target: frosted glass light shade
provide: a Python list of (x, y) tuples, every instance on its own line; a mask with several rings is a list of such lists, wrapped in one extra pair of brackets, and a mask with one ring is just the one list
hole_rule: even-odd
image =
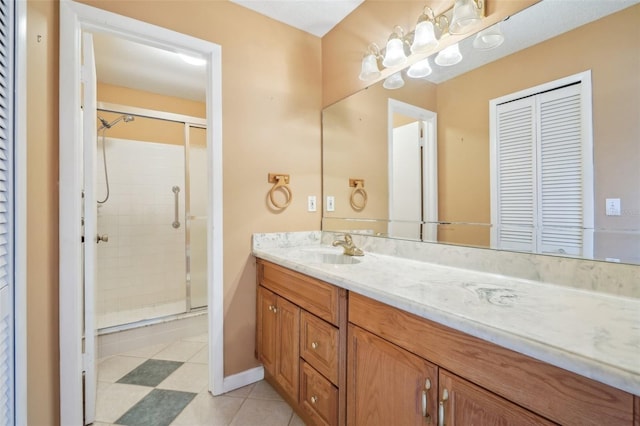
[(366, 81), (373, 80), (380, 77), (380, 72), (375, 54), (368, 54), (363, 58), (362, 63), (361, 72), (359, 76), (359, 80)]
[(462, 60), (462, 54), (460, 53), (458, 44), (457, 43), (453, 45), (446, 48), (439, 52), (435, 59), (435, 63), (440, 66), (450, 66), (454, 65), (458, 63)]
[(486, 50), (494, 48), (500, 46), (504, 41), (504, 36), (501, 31), (500, 23), (498, 23), (484, 30), (479, 32), (476, 36), (473, 43), (474, 48)]
[(430, 50), (435, 48), (439, 43), (435, 36), (435, 34), (433, 22), (426, 20), (428, 21), (422, 21), (418, 23), (414, 31), (414, 38), (411, 48), (411, 53), (423, 53)]
[(398, 89), (404, 86), (404, 80), (402, 79), (401, 72), (396, 72), (385, 79), (383, 86), (386, 89)]
[(412, 78), (422, 78), (426, 77), (432, 73), (432, 69), (430, 66), (428, 58), (426, 58), (417, 62), (410, 66), (407, 71), (407, 75)]
[(480, 9), (477, 5), (474, 0), (456, 0), (454, 4), (453, 13), (449, 29), (450, 34), (463, 34), (467, 32), (470, 26), (480, 21), (481, 20)]
[(407, 59), (404, 50), (403, 41), (399, 38), (393, 37), (388, 40), (386, 47), (386, 51), (385, 56), (383, 60), (383, 65), (386, 67), (393, 67), (401, 65), (405, 63)]

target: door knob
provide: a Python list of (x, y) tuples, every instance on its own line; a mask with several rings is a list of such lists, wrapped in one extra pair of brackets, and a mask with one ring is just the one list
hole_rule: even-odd
[(109, 239), (108, 234), (104, 234), (100, 235), (97, 235), (97, 243), (102, 242), (100, 241), (107, 243)]

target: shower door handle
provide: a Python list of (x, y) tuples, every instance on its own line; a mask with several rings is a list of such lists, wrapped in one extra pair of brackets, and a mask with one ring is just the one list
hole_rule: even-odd
[(173, 186), (172, 190), (174, 194), (175, 204), (175, 218), (172, 224), (172, 227), (176, 229), (180, 227), (179, 216), (179, 194), (180, 190), (179, 186)]

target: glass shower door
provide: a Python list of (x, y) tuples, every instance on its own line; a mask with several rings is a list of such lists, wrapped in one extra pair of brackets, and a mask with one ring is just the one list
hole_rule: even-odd
[(207, 211), (208, 189), (206, 143), (206, 128), (188, 127), (188, 178), (190, 192), (189, 209), (187, 213), (189, 241), (187, 248), (189, 263), (188, 274), (189, 286), (188, 290), (190, 303), (189, 309), (193, 309), (207, 306)]

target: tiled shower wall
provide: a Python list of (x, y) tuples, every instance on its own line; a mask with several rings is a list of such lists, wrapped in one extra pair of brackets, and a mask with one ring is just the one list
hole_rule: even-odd
[[(106, 143), (107, 166), (110, 186), (110, 198), (98, 207), (98, 234), (108, 234), (109, 242), (98, 244), (97, 317), (98, 328), (107, 327), (185, 311), (185, 285), (184, 168), (184, 150), (182, 146), (106, 138)], [(106, 191), (102, 152), (102, 136), (98, 142), (97, 193), (98, 200), (104, 199)], [(175, 213), (173, 186), (179, 186), (179, 212), (180, 228), (172, 228)]]

